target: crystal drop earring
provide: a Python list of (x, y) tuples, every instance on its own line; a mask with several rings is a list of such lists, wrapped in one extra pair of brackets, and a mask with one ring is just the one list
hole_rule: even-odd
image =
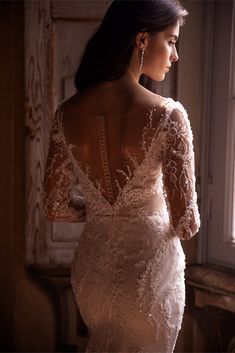
[(144, 60), (144, 54), (145, 48), (142, 48), (141, 51), (141, 57), (140, 62), (139, 71), (142, 71)]

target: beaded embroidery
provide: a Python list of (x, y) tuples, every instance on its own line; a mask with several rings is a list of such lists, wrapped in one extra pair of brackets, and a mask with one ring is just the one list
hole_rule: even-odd
[[(104, 116), (100, 116), (98, 133), (99, 149), (103, 171), (103, 178), (93, 178), (91, 165), (82, 166), (76, 152), (77, 147), (66, 141), (63, 126), (63, 104), (59, 106), (52, 122), (50, 144), (44, 180), (43, 201), (45, 215), (53, 220), (79, 221), (84, 220), (84, 211), (86, 215), (85, 227), (75, 250), (71, 270), (71, 282), (74, 295), (83, 319), (89, 330), (89, 340), (85, 352), (145, 352), (154, 353), (159, 352), (172, 353), (181, 325), (185, 302), (185, 290), (184, 279), (185, 257), (179, 239), (190, 239), (200, 228), (200, 218), (195, 187), (193, 140), (192, 132), (186, 111), (181, 104), (169, 98), (164, 98), (164, 111), (158, 121), (155, 104), (149, 108), (147, 121), (142, 131), (139, 147), (141, 159), (127, 146), (123, 147), (123, 155), (125, 159), (125, 168), (111, 170), (110, 163), (112, 156), (108, 150)], [(126, 182), (121, 184), (121, 175)], [(114, 193), (116, 184), (118, 192)]]

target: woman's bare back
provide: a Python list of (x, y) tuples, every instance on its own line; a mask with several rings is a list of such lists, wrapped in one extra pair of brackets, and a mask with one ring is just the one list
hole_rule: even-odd
[[(98, 180), (103, 180), (102, 187), (105, 191), (105, 196), (111, 203), (114, 202), (120, 190), (133, 175), (137, 165), (140, 165), (146, 155), (146, 151), (143, 147), (143, 134), (145, 133), (149, 143), (152, 138), (164, 109), (163, 102), (163, 98), (153, 93), (138, 85), (134, 88), (121, 85), (103, 84), (103, 85), (82, 93), (78, 93), (63, 103), (63, 113), (62, 122), (67, 143), (75, 146), (73, 152), (82, 169), (85, 171), (89, 168), (89, 177), (94, 183)], [(154, 119), (151, 120), (151, 127), (149, 120), (152, 116), (154, 109)], [(150, 146), (145, 146), (147, 150)]]

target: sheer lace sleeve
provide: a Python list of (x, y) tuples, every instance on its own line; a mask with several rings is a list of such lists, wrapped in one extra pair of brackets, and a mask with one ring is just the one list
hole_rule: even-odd
[(77, 194), (75, 199), (81, 201), (74, 204), (73, 202), (71, 193), (74, 188), (76, 179), (73, 162), (70, 156), (68, 148), (66, 145), (65, 140), (60, 127), (61, 109), (62, 108), (58, 107), (51, 123), (49, 148), (48, 152), (46, 165), (43, 184), (43, 190), (42, 194), (43, 202), (43, 211), (46, 217), (51, 221), (56, 221), (83, 222), (85, 219), (85, 205), (82, 201), (81, 197), (79, 198)]
[(193, 137), (191, 128), (187, 113), (182, 105), (178, 102), (170, 114), (166, 115), (166, 129), (165, 140), (162, 151), (163, 190), (169, 214), (171, 226), (174, 233), (181, 239), (189, 239), (198, 232), (200, 225), (200, 217), (197, 204), (197, 196), (195, 188), (194, 156), (193, 143)]

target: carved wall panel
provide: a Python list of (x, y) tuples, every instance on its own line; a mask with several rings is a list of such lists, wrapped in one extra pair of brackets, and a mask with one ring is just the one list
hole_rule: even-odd
[(75, 246), (83, 227), (83, 223), (48, 222), (42, 213), (41, 192), (49, 138), (49, 122), (53, 115), (58, 103), (74, 93), (73, 78), (86, 42), (99, 23), (109, 5), (109, 1), (25, 1), (25, 121), (26, 133), (25, 144), (26, 166), (26, 263), (44, 265), (70, 265)]

